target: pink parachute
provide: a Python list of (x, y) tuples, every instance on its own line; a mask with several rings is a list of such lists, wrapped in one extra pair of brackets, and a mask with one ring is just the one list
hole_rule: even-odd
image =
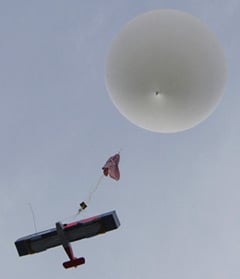
[(109, 158), (106, 162), (104, 166), (102, 167), (103, 173), (95, 185), (89, 193), (88, 198), (84, 201), (80, 203), (80, 207), (77, 214), (78, 214), (83, 210), (87, 208), (88, 204), (91, 200), (93, 195), (97, 190), (100, 185), (102, 180), (104, 176), (108, 176), (117, 181), (118, 180), (120, 179), (119, 163), (120, 159), (120, 153), (117, 153)]
[(120, 160), (120, 154), (118, 153), (109, 158), (103, 167), (102, 166), (103, 173), (105, 176), (109, 176), (114, 179), (117, 180), (121, 179), (120, 178), (120, 173), (118, 165)]

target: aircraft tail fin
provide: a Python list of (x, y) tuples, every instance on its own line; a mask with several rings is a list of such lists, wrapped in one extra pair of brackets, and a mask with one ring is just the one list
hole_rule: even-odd
[(76, 267), (85, 263), (85, 258), (81, 257), (80, 258), (76, 258), (74, 259), (63, 263), (64, 268), (68, 269), (66, 268)]

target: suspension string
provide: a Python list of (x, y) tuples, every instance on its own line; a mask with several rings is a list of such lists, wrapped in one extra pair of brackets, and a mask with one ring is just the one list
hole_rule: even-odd
[(29, 203), (29, 207), (32, 215), (34, 226), (35, 232), (37, 232), (36, 220), (35, 215), (31, 204), (29, 201), (28, 205)]
[[(80, 207), (77, 212), (77, 213), (74, 214), (64, 218), (64, 219), (60, 220), (63, 222), (69, 219), (75, 220), (74, 219), (83, 211), (85, 211), (89, 203), (90, 203), (93, 196), (98, 189), (104, 177), (104, 174), (102, 174), (99, 178), (96, 184), (93, 186), (88, 195), (88, 198), (84, 201), (80, 203)], [(34, 222), (35, 231), (37, 231), (37, 230), (34, 213), (32, 207), (30, 203), (29, 204), (32, 214)], [(123, 148), (121, 147), (118, 152), (119, 155)]]
[(91, 203), (90, 202), (92, 198), (92, 197), (97, 190), (101, 183), (104, 176), (103, 173), (99, 178), (95, 186), (94, 187), (90, 192), (88, 196), (87, 203)]
[[(73, 214), (62, 219), (61, 220), (62, 224), (63, 223), (68, 220), (73, 220), (77, 218), (77, 216), (81, 213), (82, 215), (82, 211), (86, 210), (87, 207), (89, 203), (90, 203), (93, 196), (99, 187), (104, 177), (103, 173), (99, 178), (97, 182), (92, 188), (92, 190), (90, 190), (88, 197), (86, 200), (80, 203), (80, 207), (77, 212), (78, 213)], [(29, 203), (28, 202), (29, 206), (31, 212), (34, 225), (35, 232), (37, 232), (36, 218), (34, 212), (33, 208), (30, 202)], [(50, 223), (49, 226), (51, 225)]]
[(61, 220), (62, 222), (67, 220), (69, 219), (73, 219), (73, 220), (86, 209), (89, 203), (90, 203), (93, 196), (99, 187), (101, 183), (103, 178), (104, 178), (104, 177), (103, 173), (99, 178), (97, 182), (94, 186), (93, 188), (92, 186), (92, 190), (90, 190), (88, 197), (86, 200), (80, 203), (80, 207), (77, 212), (73, 215), (67, 217)]

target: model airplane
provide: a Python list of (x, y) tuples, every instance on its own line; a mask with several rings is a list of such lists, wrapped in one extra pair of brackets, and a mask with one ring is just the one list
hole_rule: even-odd
[(76, 241), (81, 239), (90, 237), (110, 231), (116, 229), (120, 226), (119, 220), (115, 211), (114, 211), (96, 216), (68, 224), (63, 225), (60, 221), (56, 223), (56, 227), (48, 230), (32, 234), (18, 239), (15, 243), (19, 256), (22, 256), (40, 252), (57, 246), (62, 245), (64, 249), (70, 260), (63, 263), (64, 268), (77, 267), (77, 266), (85, 263), (85, 259), (83, 257), (77, 258), (74, 256), (72, 248), (70, 242)]

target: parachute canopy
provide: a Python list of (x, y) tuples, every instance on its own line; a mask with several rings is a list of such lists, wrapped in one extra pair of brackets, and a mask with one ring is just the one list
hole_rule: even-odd
[(117, 180), (121, 179), (120, 178), (120, 173), (118, 165), (120, 160), (120, 154), (118, 153), (109, 158), (106, 162), (104, 166), (102, 167), (103, 173), (105, 176), (109, 176), (114, 179)]

